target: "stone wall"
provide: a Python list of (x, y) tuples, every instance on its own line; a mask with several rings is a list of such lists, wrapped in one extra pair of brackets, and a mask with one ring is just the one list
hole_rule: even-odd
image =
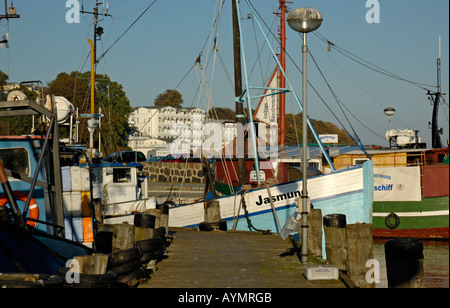
[(150, 176), (149, 182), (156, 182), (179, 183), (206, 183), (203, 174), (202, 163), (182, 163), (160, 162), (143, 162), (144, 171)]

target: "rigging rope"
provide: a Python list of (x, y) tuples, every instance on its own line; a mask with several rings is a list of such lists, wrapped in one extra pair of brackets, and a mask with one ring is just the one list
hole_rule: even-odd
[(101, 58), (103, 58), (108, 51), (127, 33), (136, 23), (156, 2), (158, 0), (154, 0), (136, 19), (122, 34), (118, 37), (106, 51), (102, 53), (102, 55), (97, 59), (97, 63)]
[[(312, 59), (323, 79), (336, 101), (354, 134), (354, 137), (344, 128), (347, 132), (349, 136), (355, 143), (356, 144), (360, 143), (361, 150), (368, 156), (368, 155), (356, 132), (347, 116), (342, 108), (342, 105), (346, 108), (349, 113), (361, 124), (373, 133), (378, 136), (384, 139), (383, 137), (375, 132), (369, 128), (363, 123), (355, 116), (353, 114), (342, 102), (337, 96), (335, 92), (331, 87), (331, 86), (325, 77), (314, 57), (311, 53), (309, 49), (308, 51)], [(357, 140), (354, 139), (356, 138)]]
[(312, 33), (323, 41), (329, 46), (333, 46), (336, 50), (353, 61), (371, 70), (392, 78), (406, 82), (425, 90), (429, 90), (427, 87), (435, 88), (436, 86), (417, 82), (406, 79), (384, 69), (350, 52), (335, 44), (328, 40), (317, 32)]

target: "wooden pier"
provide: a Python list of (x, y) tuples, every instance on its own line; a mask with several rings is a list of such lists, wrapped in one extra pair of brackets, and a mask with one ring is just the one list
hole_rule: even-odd
[(342, 274), (339, 280), (307, 280), (304, 276), (304, 267), (298, 256), (299, 251), (291, 240), (284, 240), (277, 234), (264, 235), (258, 232), (226, 231), (216, 231), (206, 232), (180, 228), (172, 231), (173, 241), (167, 248), (166, 258), (157, 263), (157, 269), (145, 283), (141, 283), (140, 288), (346, 288), (354, 286), (348, 277)]

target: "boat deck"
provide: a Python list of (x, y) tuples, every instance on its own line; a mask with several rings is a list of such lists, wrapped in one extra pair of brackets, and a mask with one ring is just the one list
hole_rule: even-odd
[(174, 239), (168, 249), (167, 258), (157, 264), (157, 270), (146, 283), (140, 285), (141, 288), (345, 288), (352, 285), (347, 276), (337, 280), (308, 280), (303, 276), (304, 268), (298, 257), (297, 250), (291, 240), (282, 240), (280, 236), (273, 234), (265, 235), (261, 233), (240, 231), (218, 231), (206, 232), (180, 228), (173, 232)]

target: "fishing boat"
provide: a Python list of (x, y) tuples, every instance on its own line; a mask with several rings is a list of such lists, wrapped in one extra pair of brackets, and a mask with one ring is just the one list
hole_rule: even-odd
[[(32, 115), (42, 123), (39, 130), (35, 130), (35, 134), (23, 136), (0, 136), (0, 174), (2, 185), (0, 189), (0, 272), (5, 273), (15, 272), (36, 273), (51, 275), (55, 275), (60, 268), (66, 266), (66, 262), (76, 256), (89, 255), (94, 252), (93, 248), (68, 239), (64, 235), (64, 214), (59, 145), (59, 133), (56, 109), (54, 100), (47, 105), (30, 100), (20, 96), (15, 99), (0, 102), (0, 116), (8, 117)], [(90, 217), (87, 226), (92, 226)]]
[[(367, 150), (372, 159), (374, 166), (374, 173), (373, 232), (374, 238), (388, 238), (411, 237), (432, 240), (449, 240), (449, 167), (448, 162), (449, 148), (405, 148), (401, 149), (385, 148), (375, 148)], [(349, 166), (367, 160), (364, 154), (358, 149), (352, 148), (334, 157), (334, 161), (337, 168)]]
[[(278, 174), (271, 171), (275, 169), (282, 170), (282, 168), (272, 168), (277, 164), (277, 160), (258, 160), (257, 149), (260, 145), (252, 129), (253, 121), (249, 118), (249, 123), (246, 142), (252, 138), (245, 150), (246, 154), (255, 153), (252, 159), (242, 159), (234, 157), (230, 159), (216, 159), (215, 184), (225, 184), (230, 190), (224, 196), (210, 199), (219, 203), (221, 220), (226, 222), (226, 229), (270, 231), (280, 233), (285, 225), (288, 218), (295, 216), (301, 212), (301, 197), (305, 195), (302, 190), (302, 180), (287, 181), (285, 177), (277, 181)], [(308, 189), (307, 193), (312, 207), (316, 209), (321, 209), (323, 215), (337, 213), (346, 215), (348, 223), (371, 223), (372, 216), (373, 186), (373, 166), (370, 160), (363, 164), (339, 170), (335, 170), (326, 174), (314, 175), (308, 178)], [(169, 226), (186, 227), (199, 226), (205, 219), (205, 210), (206, 202), (199, 202), (188, 205), (175, 205), (170, 208), (169, 215)], [(272, 48), (272, 55), (277, 61), (277, 67), (264, 93), (260, 97), (289, 92), (295, 93), (286, 77), (285, 70)], [(243, 114), (241, 107), (244, 94), (248, 94), (251, 88), (246, 81), (246, 90), (235, 87), (237, 114)], [(332, 165), (331, 160), (318, 137), (317, 133), (308, 118), (308, 124), (313, 133), (326, 160)], [(280, 116), (284, 114), (284, 109), (278, 105), (273, 108), (263, 101), (261, 110), (276, 109)], [(226, 168), (231, 166), (240, 172), (225, 180)], [(285, 5), (286, 1), (280, 0), (281, 16), (284, 24)], [(223, 153), (236, 153), (237, 140), (230, 143), (234, 150), (223, 150)], [(235, 66), (235, 79), (240, 78), (241, 72)], [(282, 74), (284, 82), (273, 86), (273, 80), (279, 81)], [(240, 21), (239, 12), (237, 8), (235, 22)], [(240, 53), (235, 53), (235, 61), (240, 61)], [(239, 33), (234, 33), (235, 43), (240, 37)], [(299, 98), (294, 93), (294, 97), (302, 108)], [(252, 16), (257, 20), (257, 15), (252, 11)], [(267, 116), (277, 121), (277, 116)], [(262, 171), (265, 165), (268, 173)], [(292, 234), (297, 234), (297, 230), (292, 230)], [(241, 29), (238, 25), (233, 29)], [(281, 136), (282, 144), (285, 140)], [(277, 144), (275, 151), (279, 150)], [(279, 128), (284, 132), (284, 127)]]
[[(221, 218), (227, 222), (227, 229), (245, 230), (250, 231), (261, 230), (279, 233), (288, 218), (297, 211), (297, 205), (301, 199), (302, 181), (293, 181), (267, 187), (238, 191), (233, 195), (213, 199), (219, 202)], [(348, 223), (371, 223), (372, 211), (373, 181), (372, 161), (369, 161), (361, 165), (351, 167), (328, 174), (308, 178), (309, 189), (308, 193), (310, 198), (311, 206), (316, 209), (321, 209), (323, 215), (338, 213), (346, 215)], [(204, 221), (204, 201), (192, 204), (172, 206), (169, 211), (169, 226), (188, 227), (195, 227)], [(278, 219), (280, 225), (276, 224)]]

